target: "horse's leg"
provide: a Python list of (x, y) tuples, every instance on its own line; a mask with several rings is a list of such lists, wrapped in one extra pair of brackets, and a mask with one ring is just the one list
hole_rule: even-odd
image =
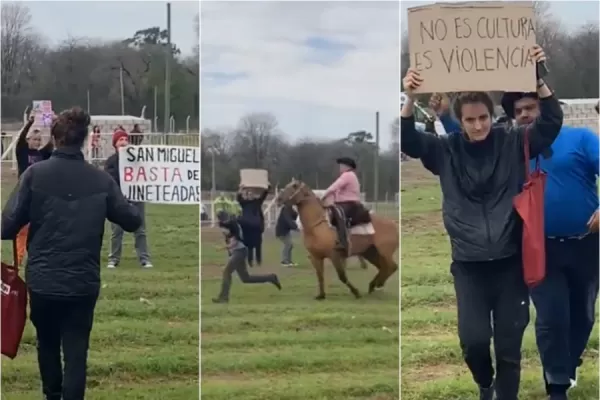
[(385, 261), (386, 266), (385, 270), (386, 272), (382, 274), (379, 278), (378, 282), (376, 284), (376, 288), (382, 288), (389, 277), (393, 275), (398, 269), (398, 265), (396, 261), (392, 258), (393, 259), (388, 259), (382, 256), (381, 256)]
[(326, 296), (324, 288), (324, 259), (309, 255), (312, 264), (315, 269), (317, 275), (319, 287), (319, 294), (314, 298), (317, 300), (324, 300)]
[(357, 298), (361, 297), (360, 293), (356, 287), (352, 285), (352, 284), (348, 279), (346, 272), (346, 258), (339, 256), (334, 256), (331, 260), (335, 268), (339, 278), (341, 282), (345, 284), (350, 290), (353, 295)]
[(376, 267), (378, 268), (378, 272), (369, 284), (369, 293), (372, 293), (376, 287), (381, 287), (384, 285), (379, 286), (379, 282), (386, 282), (381, 280), (385, 273), (387, 265), (385, 261), (378, 251), (376, 247), (373, 245), (366, 250), (362, 255), (363, 257)]

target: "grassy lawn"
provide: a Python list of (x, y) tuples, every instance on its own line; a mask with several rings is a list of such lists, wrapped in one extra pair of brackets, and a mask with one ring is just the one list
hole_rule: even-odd
[[(281, 292), (270, 285), (243, 285), (235, 277), (229, 305), (213, 304), (210, 299), (218, 294), (225, 253), (214, 249), (214, 245), (223, 241), (220, 232), (206, 228), (202, 234), (202, 400), (393, 400), (399, 398), (398, 319), (398, 275), (391, 276), (384, 291), (356, 300), (336, 277), (332, 266), (327, 263), (327, 300), (320, 302), (313, 300), (317, 290), (316, 278), (299, 238), (295, 240), (294, 259), (300, 266), (286, 269), (279, 266), (280, 244), (273, 237), (272, 231), (265, 233), (265, 259), (261, 268), (252, 268), (251, 273), (277, 272), (284, 288)], [(364, 294), (376, 268), (369, 266), (368, 270), (361, 270), (356, 261), (351, 259), (348, 269), (349, 278)]]
[[(418, 162), (411, 161), (402, 164), (403, 183), (402, 202), (402, 265), (401, 309), (402, 400), (478, 400), (475, 385), (462, 358), (457, 336), (455, 298), (449, 269), (450, 261), (450, 246), (441, 221), (441, 197), (439, 186), (420, 166)], [(534, 310), (532, 306), (532, 320), (526, 332), (523, 349), (523, 371), (520, 398), (526, 400), (545, 400), (538, 353), (533, 332)], [(598, 398), (598, 327), (596, 326), (584, 357), (584, 363), (578, 372), (578, 387), (570, 392), (570, 399), (589, 400)]]
[[(139, 266), (134, 251), (132, 235), (126, 235), (122, 263), (115, 271), (105, 269), (110, 227), (106, 226), (102, 275), (103, 286), (96, 310), (89, 357), (88, 390), (86, 397), (92, 400), (188, 400), (198, 398), (199, 364), (198, 360), (199, 322), (198, 282), (199, 278), (198, 259), (198, 207), (148, 205), (146, 210), (149, 243), (154, 269), (142, 270)], [(18, 357), (14, 360), (2, 359), (2, 400), (37, 400), (41, 398), (40, 381), (36, 358), (34, 330), (28, 322)], [(12, 261), (10, 243), (3, 243), (2, 261)], [(12, 186), (3, 184), (4, 201)]]

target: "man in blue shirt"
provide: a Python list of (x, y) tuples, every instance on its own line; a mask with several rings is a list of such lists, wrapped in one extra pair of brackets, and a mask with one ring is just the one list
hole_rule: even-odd
[[(563, 125), (561, 131), (551, 147), (551, 153), (539, 158), (541, 167), (547, 175), (545, 194), (546, 278), (530, 292), (537, 312), (535, 325), (537, 342), (543, 367), (546, 390), (551, 400), (566, 400), (568, 389), (576, 384), (576, 368), (581, 365), (581, 358), (593, 328), (599, 285), (599, 262), (598, 210), (599, 206), (597, 182), (599, 171), (599, 136), (585, 127), (572, 127)], [(505, 93), (502, 99), (503, 108), (509, 118), (515, 118), (517, 125), (528, 125), (539, 116), (537, 93)], [(444, 104), (439, 101), (433, 103), (447, 132), (456, 132), (455, 122), (444, 109)], [(532, 159), (531, 169), (536, 166)]]

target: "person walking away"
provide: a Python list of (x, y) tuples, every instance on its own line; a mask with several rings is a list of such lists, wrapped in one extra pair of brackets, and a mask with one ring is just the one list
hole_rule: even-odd
[[(143, 268), (152, 268), (153, 264), (151, 263), (147, 240), (145, 220), (145, 203), (141, 202), (132, 202), (133, 206), (136, 207), (142, 219), (142, 223), (139, 228), (134, 231), (134, 246), (140, 263)], [(105, 170), (115, 181), (120, 188), (119, 165), (118, 149), (129, 145), (129, 139), (128, 134), (123, 130), (113, 132), (112, 142), (115, 152), (105, 162)], [(114, 269), (119, 265), (122, 253), (122, 247), (124, 231), (119, 224), (112, 224), (111, 229), (112, 233), (110, 250), (107, 268)]]
[(334, 183), (326, 189), (322, 196), (322, 201), (326, 202), (329, 196), (333, 196), (335, 204), (341, 207), (344, 212), (346, 221), (337, 221), (336, 226), (338, 232), (340, 249), (346, 256), (349, 250), (349, 240), (346, 228), (347, 221), (351, 220), (356, 224), (369, 223), (371, 220), (369, 211), (362, 205), (361, 198), (361, 189), (359, 180), (355, 172), (357, 166), (355, 161), (351, 158), (346, 157), (342, 157), (335, 160), (339, 167), (340, 175)]
[(142, 130), (139, 125), (140, 124), (134, 124), (132, 129), (130, 133), (130, 144), (135, 145), (141, 145), (144, 139), (143, 131)]
[[(527, 133), (532, 159), (546, 151), (557, 137), (563, 123), (563, 114), (558, 100), (542, 79), (537, 82), (540, 112), (539, 117), (526, 127), (492, 126), (493, 101), (486, 92), (464, 92), (459, 94), (453, 105), (453, 111), (461, 127), (461, 133), (439, 136), (417, 132), (413, 112), (415, 90), (424, 82), (417, 71), (410, 69), (402, 82), (410, 98), (401, 111), (401, 151), (413, 158), (420, 159), (440, 181), (443, 201), (442, 209), (444, 224), (450, 238), (452, 253), (451, 272), (453, 276), (458, 315), (458, 334), (464, 358), (479, 388), (479, 399), (492, 400), (495, 394), (497, 400), (517, 400), (520, 382), (520, 365), (523, 334), (529, 322), (529, 291), (524, 281), (521, 251), (521, 221), (513, 207), (513, 199), (521, 191), (525, 178), (524, 141)], [(544, 52), (538, 45), (531, 50), (533, 60), (540, 62), (545, 60)], [(493, 336), (497, 368), (492, 365), (490, 345)]]
[(299, 230), (296, 221), (298, 215), (291, 205), (284, 205), (281, 209), (276, 223), (275, 232), (276, 237), (283, 243), (281, 258), (281, 265), (284, 267), (288, 267), (297, 266), (292, 261), (292, 251), (293, 247), (292, 234), (292, 230)]
[(227, 219), (219, 222), (219, 225), (224, 231), (226, 247), (230, 254), (228, 262), (223, 272), (223, 276), (220, 294), (212, 300), (215, 303), (228, 303), (233, 271), (237, 273), (243, 283), (271, 283), (280, 290), (282, 289), (278, 276), (276, 274), (260, 275), (250, 275), (247, 268), (246, 260), (247, 256), (246, 252), (248, 251), (245, 245), (242, 230), (236, 219)]
[(91, 136), (91, 145), (92, 161), (95, 165), (100, 160), (101, 156), (101, 131), (99, 125), (94, 125)]
[[(30, 317), (36, 332), (38, 361), (44, 399), (49, 400), (83, 400), (85, 396), (88, 352), (95, 308), (101, 287), (100, 272), (100, 255), (106, 219), (128, 231), (135, 231), (142, 224), (138, 210), (126, 201), (115, 182), (105, 173), (85, 161), (82, 149), (88, 133), (90, 116), (78, 107), (61, 112), (52, 123), (50, 132), (57, 147), (50, 159), (36, 163), (25, 170), (2, 212), (1, 240), (14, 240), (22, 226), (30, 224), (28, 258), (25, 273), (30, 299)], [(64, 370), (61, 361), (61, 346), (64, 357)]]
[[(581, 358), (592, 332), (595, 320), (595, 308), (599, 287), (599, 255), (598, 214), (599, 204), (597, 180), (599, 173), (599, 151), (600, 143), (597, 134), (585, 127), (563, 126), (558, 136), (545, 156), (540, 158), (541, 169), (547, 174), (544, 201), (546, 268), (546, 276), (542, 282), (531, 289), (531, 297), (536, 309), (535, 332), (543, 369), (543, 376), (547, 393), (550, 400), (567, 400), (567, 389), (576, 384), (576, 369), (583, 362)], [(537, 93), (504, 93), (502, 100), (502, 105), (507, 116), (516, 120), (517, 125), (527, 126), (539, 118), (541, 106)]]
[[(37, 129), (29, 132), (35, 121), (34, 115), (29, 115), (26, 123), (19, 134), (15, 148), (16, 157), (19, 177), (32, 165), (37, 162), (49, 159), (53, 150), (53, 145), (51, 141), (42, 147), (42, 141), (41, 132)], [(17, 255), (16, 257), (18, 265), (20, 265), (26, 253), (29, 225), (24, 225), (17, 236), (16, 241)]]
[[(263, 204), (268, 194), (270, 187), (266, 189), (247, 188), (241, 184), (238, 192), (237, 199), (242, 211), (239, 220), (243, 233), (247, 250), (248, 266), (253, 267), (254, 257), (258, 266), (262, 265), (262, 235), (265, 228), (264, 215), (262, 209)], [(261, 194), (256, 194), (256, 190), (260, 190)]]

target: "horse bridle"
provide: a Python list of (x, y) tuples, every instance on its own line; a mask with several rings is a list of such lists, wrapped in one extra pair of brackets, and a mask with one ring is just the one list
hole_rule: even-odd
[[(303, 183), (305, 182), (300, 182), (300, 184), (298, 188), (289, 198), (289, 200), (291, 200), (300, 193), (302, 189), (306, 187), (307, 186)], [(319, 220), (309, 227), (309, 229), (313, 229), (314, 228), (322, 223), (327, 222), (327, 221), (326, 217), (322, 216)], [(298, 205), (302, 202), (301, 201), (297, 203), (299, 204)]]

